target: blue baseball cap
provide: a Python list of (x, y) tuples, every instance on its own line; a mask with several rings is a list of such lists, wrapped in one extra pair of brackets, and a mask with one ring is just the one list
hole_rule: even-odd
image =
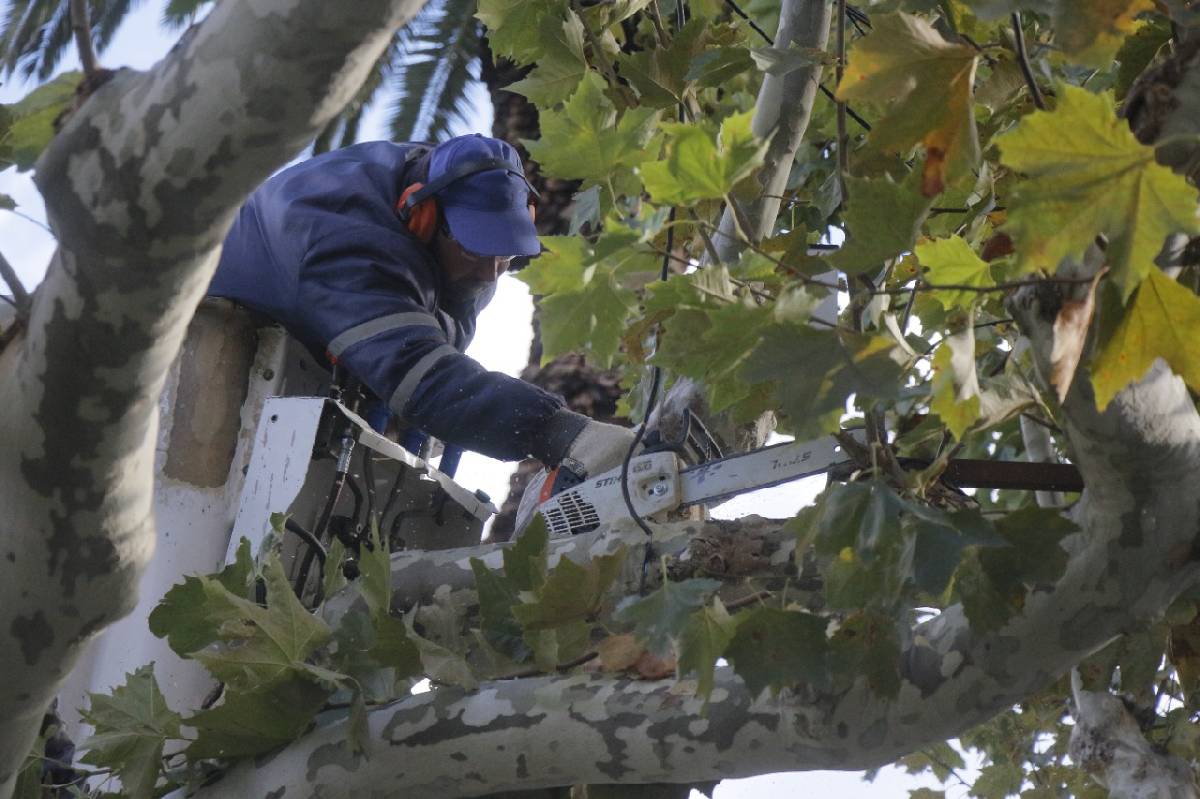
[(503, 166), (467, 174), (436, 191), (436, 196), (452, 235), (465, 249), (481, 255), (496, 256), (537, 256), (541, 250), (535, 227), (528, 208), (533, 190), (526, 180), (517, 151), (506, 142), (475, 133), (450, 139), (434, 148), (430, 157), (428, 179), (430, 184), (459, 170), (469, 169), (469, 164), (494, 160), (503, 161)]

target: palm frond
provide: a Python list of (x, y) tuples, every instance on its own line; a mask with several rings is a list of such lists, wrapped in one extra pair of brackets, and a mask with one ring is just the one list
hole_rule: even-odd
[(142, 0), (93, 0), (92, 16), (91, 20), (93, 31), (93, 41), (98, 52), (102, 52), (108, 48), (120, 25), (142, 2)]
[(57, 28), (65, 28), (69, 39), (68, 3), (64, 0), (14, 0), (9, 4), (0, 33), (0, 67), (6, 77), (18, 73), (25, 78), (40, 71), (42, 62), (49, 61), (56, 64), (62, 53), (47, 52), (45, 45), (51, 31)]
[[(24, 79), (36, 78), (44, 81), (55, 71), (73, 41), (68, 0), (10, 0), (0, 25), (0, 73), (7, 77), (17, 73)], [(92, 37), (98, 51), (103, 51), (111, 42), (119, 26), (143, 0), (91, 0), (89, 4)]]
[(336, 116), (331, 120), (313, 142), (312, 151), (314, 155), (329, 151), (334, 148), (334, 141), (339, 140), (337, 147), (345, 147), (356, 142), (363, 117), (376, 97), (397, 60), (402, 56), (403, 48), (407, 38), (406, 28), (397, 33), (388, 48), (376, 61), (369, 76), (356, 94), (355, 98)]
[(446, 138), (453, 123), (465, 120), (471, 109), (466, 93), (467, 87), (477, 79), (477, 68), (482, 41), (480, 26), (474, 15), (477, 0), (441, 0), (431, 5), (435, 9), (425, 26), (413, 29), (413, 42), (399, 68), (392, 75), (390, 81), (394, 95), (389, 126), (392, 137), (398, 140), (420, 139), (436, 141)]
[[(458, 24), (452, 27), (447, 26), (447, 46), (440, 63), (440, 85), (436, 93), (432, 91), (427, 95), (428, 123), (425, 135), (430, 141), (439, 141), (448, 138), (454, 125), (466, 121), (473, 107), (467, 92), (470, 86), (478, 81), (479, 57), (482, 40), (479, 22), (469, 12), (456, 16), (447, 15), (447, 22), (457, 19)], [(468, 0), (467, 4), (474, 6), (474, 0)]]
[(188, 26), (195, 18), (200, 8), (209, 4), (213, 0), (168, 0), (163, 12), (162, 24), (169, 29), (173, 30)]

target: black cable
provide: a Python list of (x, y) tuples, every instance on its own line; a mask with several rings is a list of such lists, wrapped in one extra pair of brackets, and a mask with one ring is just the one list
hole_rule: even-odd
[[(334, 508), (340, 497), (345, 484), (354, 447), (354, 438), (348, 433), (342, 437), (342, 451), (338, 459), (333, 484), (328, 498), (313, 532), (318, 541), (322, 539), (328, 529)], [(302, 595), (313, 561), (317, 555), (310, 546), (303, 560), (294, 585), (296, 596)]]
[(323, 579), (323, 572), (328, 556), (327, 551), (316, 536), (298, 523), (293, 517), (288, 517), (285, 523), (285, 530), (294, 533), (307, 543), (311, 549), (315, 551), (315, 557), (319, 561)]
[[(622, 495), (629, 515), (646, 535), (647, 539), (639, 589), (639, 593), (644, 593), (649, 565), (655, 557), (655, 552), (652, 542), (653, 532), (634, 508), (628, 484), (629, 469), (633, 454), (645, 435), (650, 417), (657, 403), (661, 383), (662, 371), (658, 365), (653, 365), (651, 388), (648, 395), (643, 421), (639, 427), (623, 459), (620, 480)], [(674, 224), (678, 209), (672, 206), (667, 223), (667, 239), (660, 272), (660, 282), (666, 282), (669, 277), (669, 270), (674, 238)], [(675, 19), (677, 31), (683, 28), (686, 20), (685, 0), (677, 0)], [(685, 117), (686, 110), (681, 102), (677, 108), (677, 117), (681, 122)]]
[(374, 470), (373, 455), (369, 449), (364, 451), (363, 462), (363, 478), (366, 485), (367, 507), (366, 529), (369, 533), (375, 525), (376, 488)]

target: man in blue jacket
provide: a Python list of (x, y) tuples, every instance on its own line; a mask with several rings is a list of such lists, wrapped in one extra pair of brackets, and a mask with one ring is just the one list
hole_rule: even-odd
[(565, 461), (574, 471), (593, 475), (619, 465), (634, 436), (628, 428), (600, 423), (566, 409), (561, 399), (523, 381), (487, 370), (463, 353), (475, 332), (477, 314), (493, 297), (496, 281), (516, 259), (529, 259), (541, 251), (533, 221), (533, 190), (526, 180), (517, 152), (505, 142), (476, 134), (452, 139), (438, 146), (368, 142), (312, 158), (272, 177), (248, 199), (228, 235), (209, 294), (230, 299), (272, 318), (315, 353), (321, 353), (356, 376), (404, 422), (449, 443), (506, 461), (532, 456), (551, 466)]

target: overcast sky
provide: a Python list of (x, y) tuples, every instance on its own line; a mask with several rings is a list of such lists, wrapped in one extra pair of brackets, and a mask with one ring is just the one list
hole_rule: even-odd
[[(715, 799), (766, 799), (802, 795), (848, 799), (907, 796), (907, 790), (923, 786), (936, 787), (935, 781), (915, 779), (896, 769), (886, 768), (872, 785), (863, 783), (859, 773), (817, 772), (773, 775), (721, 783)], [(503, 277), (496, 298), (479, 320), (479, 334), (467, 353), (489, 368), (516, 376), (526, 363), (531, 334), (529, 319), (533, 307), (524, 284), (511, 277)], [(0, 248), (30, 289), (40, 281), (54, 247), (53, 237), (43, 229), (44, 209), (30, 176), (11, 169), (0, 172), (0, 192), (16, 199), (18, 211), (32, 219), (0, 211)], [(167, 51), (176, 38), (157, 24), (163, 3), (153, 0), (131, 15), (101, 60), (107, 67), (147, 68)], [(824, 478), (819, 477), (741, 497), (723, 505), (714, 515), (728, 519), (751, 513), (777, 517), (791, 516), (821, 490)], [(468, 452), (460, 467), (457, 479), (469, 489), (483, 489), (498, 502), (505, 498), (511, 466)], [(458, 133), (490, 132), (490, 108), (484, 92), (478, 91), (478, 114)], [(385, 137), (382, 109), (374, 109), (363, 126), (364, 139)], [(14, 82), (0, 86), (0, 103), (14, 102), (33, 87)], [(951, 787), (950, 797), (967, 796), (966, 786)], [(62, 69), (75, 69), (77, 62), (73, 57), (64, 61)], [(8, 0), (0, 0), (1, 9)]]

